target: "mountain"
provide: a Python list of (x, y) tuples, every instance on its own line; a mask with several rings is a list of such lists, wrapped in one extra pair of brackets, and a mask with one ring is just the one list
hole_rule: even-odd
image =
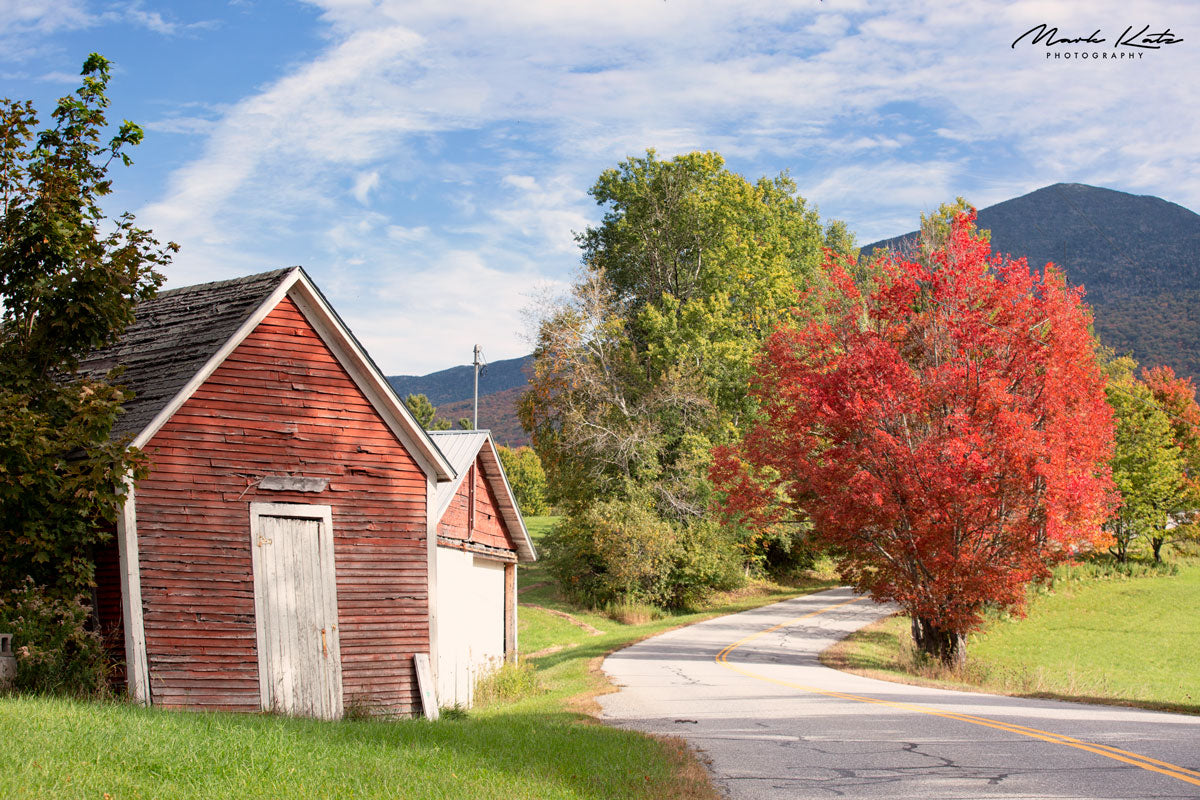
[[(526, 389), (524, 385), (489, 394), (479, 396), (479, 429), (490, 429), (496, 444), (517, 447), (530, 444), (530, 439), (521, 426), (517, 414), (517, 402)], [(437, 406), (437, 416), (456, 424), (458, 419), (463, 417), (471, 418), (473, 402), (471, 398)]]
[[(532, 366), (533, 355), (488, 363), (481, 372), (479, 382), (479, 428), (492, 430), (493, 437), (498, 444), (514, 447), (529, 444), (529, 439), (521, 427), (516, 415), (516, 405), (528, 382), (526, 370)], [(473, 366), (458, 366), (421, 376), (404, 375), (387, 377), (389, 382), (402, 399), (410, 394), (425, 394), (437, 409), (437, 416), (455, 423), (462, 417), (471, 418), (473, 409)]]
[[(1095, 328), (1103, 343), (1122, 353), (1131, 352), (1143, 366), (1170, 365), (1180, 374), (1200, 380), (1200, 215), (1163, 199), (1079, 184), (1056, 184), (978, 211), (977, 226), (990, 230), (993, 251), (1027, 258), (1037, 268), (1051, 261), (1063, 269), (1070, 284), (1084, 286), (1095, 317)], [(916, 232), (866, 245), (861, 252), (868, 254), (878, 247), (898, 249), (914, 241)]]
[[(1056, 184), (978, 211), (977, 225), (991, 231), (992, 250), (1027, 259), (1038, 268), (1051, 261), (1063, 268), (1071, 284), (1085, 286), (1100, 339), (1119, 353), (1131, 352), (1143, 366), (1167, 364), (1178, 373), (1200, 381), (1200, 215), (1167, 200), (1079, 184)], [(516, 405), (528, 382), (526, 374), (534, 359), (532, 355), (489, 363), (480, 377), (480, 428), (491, 428), (498, 443), (518, 446), (529, 442), (516, 417)], [(471, 416), (473, 387), (472, 366), (459, 366), (422, 376), (395, 376), (387, 378), (402, 398), (411, 393), (425, 393), (437, 408), (438, 417), (452, 421)], [(916, 232), (866, 245), (861, 251), (868, 254), (879, 247), (901, 249), (915, 240)]]
[[(405, 375), (387, 377), (389, 382), (401, 398), (411, 394), (425, 394), (435, 406), (473, 398), (473, 366), (462, 365), (421, 376)], [(526, 368), (532, 366), (533, 356), (529, 355), (524, 357), (502, 360), (486, 364), (480, 375), (479, 388), (481, 396), (527, 385)]]

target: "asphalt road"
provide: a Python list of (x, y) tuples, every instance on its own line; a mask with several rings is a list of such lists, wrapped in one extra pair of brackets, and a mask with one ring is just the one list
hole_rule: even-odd
[(930, 689), (868, 679), (820, 666), (816, 655), (831, 643), (890, 611), (840, 588), (674, 630), (612, 654), (602, 665), (621, 690), (599, 698), (608, 722), (638, 730), (684, 737), (708, 758), (717, 784), (733, 798), (1124, 798), (1200, 798), (1200, 717), (1119, 708)]

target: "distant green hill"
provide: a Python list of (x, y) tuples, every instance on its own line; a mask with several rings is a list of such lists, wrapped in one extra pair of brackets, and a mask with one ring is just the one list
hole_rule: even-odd
[[(491, 429), (497, 443), (516, 447), (530, 442), (521, 427), (516, 415), (516, 403), (528, 383), (526, 369), (532, 366), (533, 356), (528, 356), (488, 363), (481, 373), (479, 383), (479, 427)], [(437, 408), (437, 416), (455, 423), (460, 417), (472, 417), (474, 384), (472, 365), (458, 366), (421, 376), (401, 375), (387, 378), (402, 399), (409, 394), (425, 394)]]
[[(461, 365), (420, 376), (409, 375), (389, 376), (388, 381), (402, 398), (409, 394), (425, 394), (435, 406), (473, 398), (473, 366)], [(527, 385), (526, 368), (532, 366), (533, 356), (520, 357), (488, 363), (481, 372), (479, 387), (481, 396)]]
[[(1181, 374), (1200, 380), (1200, 214), (1153, 196), (1141, 196), (1080, 184), (1056, 184), (978, 211), (978, 226), (991, 231), (994, 251), (1027, 257), (1031, 264), (1041, 267), (1050, 260), (1063, 268), (1071, 284), (1083, 284), (1095, 315), (1095, 327), (1103, 342), (1120, 353), (1129, 352), (1144, 366), (1167, 364)], [(916, 232), (866, 245), (862, 252), (871, 253), (877, 247), (901, 248)]]

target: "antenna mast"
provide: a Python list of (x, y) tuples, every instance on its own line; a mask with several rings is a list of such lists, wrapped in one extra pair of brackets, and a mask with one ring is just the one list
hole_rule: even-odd
[(480, 345), (476, 344), (473, 351), (474, 381), (474, 397), (473, 424), (473, 429), (478, 430), (478, 394), (479, 375), (482, 364), (482, 355)]

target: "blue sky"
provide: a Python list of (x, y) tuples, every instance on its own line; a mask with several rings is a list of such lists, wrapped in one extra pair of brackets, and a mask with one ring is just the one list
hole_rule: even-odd
[[(0, 96), (35, 99), (44, 116), (74, 86), (85, 55), (96, 50), (114, 61), (112, 119), (133, 119), (148, 130), (131, 169), (118, 171), (110, 211), (131, 210), (160, 236), (184, 248), (166, 272), (171, 287), (302, 263), (387, 374), (422, 373), (469, 361), (476, 341), (492, 361), (529, 352), (527, 309), (571, 280), (579, 261), (572, 234), (599, 220), (601, 211), (586, 194), (600, 171), (652, 146), (663, 156), (700, 149), (719, 150), (732, 168), (751, 179), (787, 170), (824, 218), (846, 220), (861, 244), (913, 229), (919, 214), (961, 194), (980, 208), (1061, 180), (1145, 193), (1200, 209), (1200, 5), (1193, 2), (866, 2), (862, 0), (504, 0), (333, 0), (92, 3), (87, 0), (0, 0)], [(1048, 47), (1010, 46), (1021, 33), (1044, 21), (1072, 38), (1100, 30), (1109, 43), (1055, 50), (1105, 52), (1128, 25), (1170, 30), (1185, 41), (1126, 60), (1047, 59)]]

